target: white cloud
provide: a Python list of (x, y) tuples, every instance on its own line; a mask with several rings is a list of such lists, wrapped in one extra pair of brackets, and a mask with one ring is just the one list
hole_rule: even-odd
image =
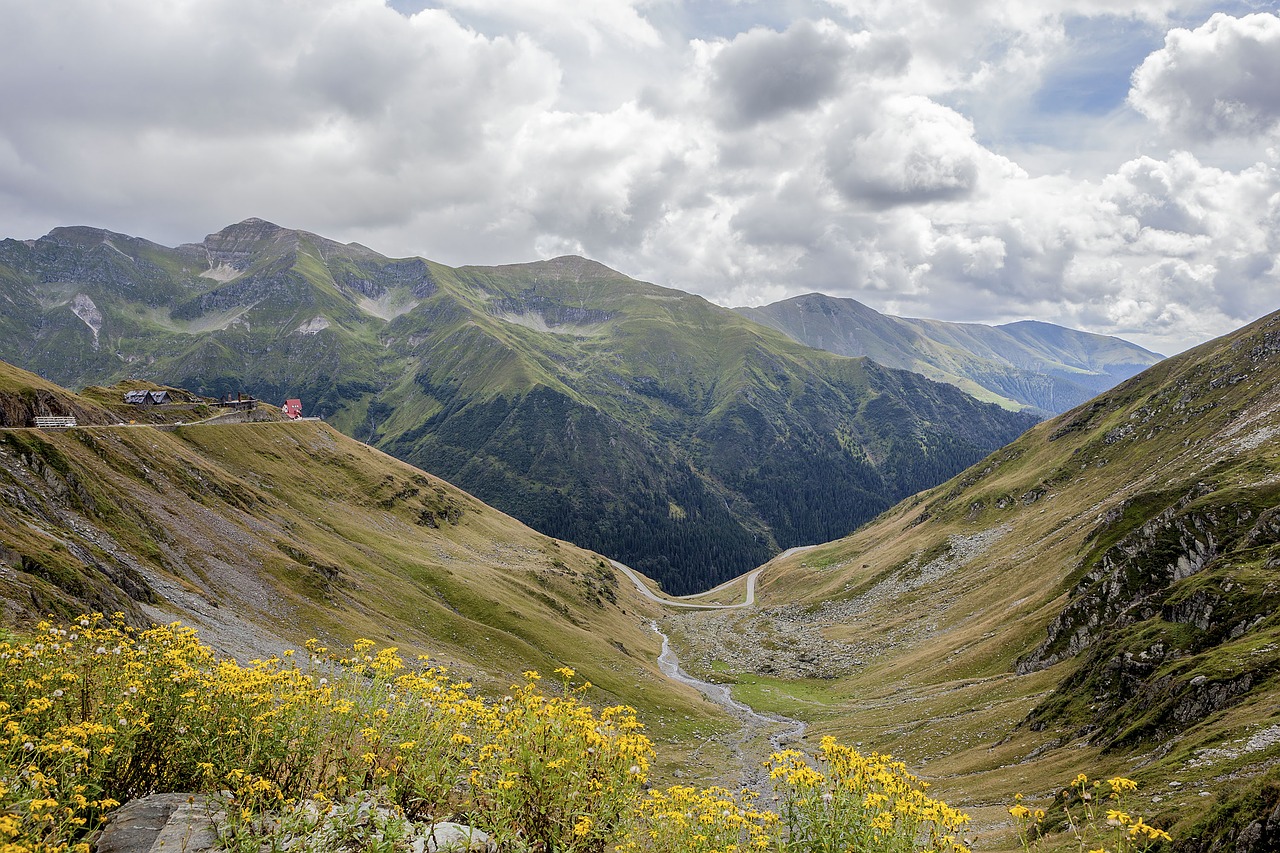
[(1176, 28), (1167, 34), (1164, 47), (1150, 55), (1134, 73), (1130, 101), (1136, 108), (1158, 124), (1196, 138), (1210, 138), (1227, 135), (1251, 136), (1280, 133), (1280, 15), (1259, 13), (1236, 18), (1219, 12), (1195, 30)]
[(644, 17), (639, 7), (645, 5), (630, 0), (509, 0), (446, 0), (440, 5), (455, 12), (477, 16), (500, 23), (503, 27), (536, 33), (548, 41), (579, 40), (595, 55), (608, 47), (620, 45), (635, 47), (654, 48), (661, 46), (661, 36), (651, 22)]
[(849, 199), (878, 208), (964, 198), (976, 191), (982, 172), (990, 169), (1014, 175), (1018, 169), (975, 143), (973, 124), (958, 113), (920, 96), (893, 96), (880, 101), (853, 105), (850, 116), (836, 128), (828, 145), (827, 160), (830, 177)]
[[(60, 1), (0, 0), (0, 236), (35, 237), (57, 224), (96, 224), (174, 245), (251, 215), (361, 243), (392, 255), (419, 254), (447, 263), (507, 263), (568, 252), (584, 253), (636, 277), (693, 290), (723, 304), (754, 304), (817, 289), (917, 316), (996, 322), (1031, 317), (1130, 335), (1153, 347), (1173, 351), (1277, 308), (1280, 200), (1277, 87), (1249, 83), (1279, 80), (1276, 15), (1218, 16), (1201, 0), (1142, 0), (1118, 14), (1103, 0), (1010, 4), (1001, 0), (796, 0), (787, 4), (688, 4), (665, 0), (446, 0), (407, 16), (375, 0), (173, 0)], [(1109, 114), (1081, 117), (1043, 102), (1045, 80), (1073, 65), (1080, 32), (1111, 32), (1147, 34), (1153, 52), (1134, 77), (1130, 100), (1149, 120), (1118, 102)], [(1117, 67), (1110, 83), (1123, 98), (1132, 67)]]
[(802, 19), (782, 33), (759, 27), (741, 35), (722, 48), (712, 61), (715, 103), (719, 117), (727, 126), (748, 126), (795, 112), (810, 110), (847, 87), (850, 75), (893, 76), (903, 72), (911, 56), (904, 41), (897, 38), (876, 38), (867, 33), (849, 33), (828, 21), (816, 23)]
[(208, 231), (227, 216), (258, 215), (330, 228), (407, 219), (429, 194), (435, 204), (452, 204), (494, 185), (481, 155), (502, 145), (527, 117), (544, 109), (558, 86), (559, 69), (552, 58), (524, 37), (485, 37), (462, 28), (446, 14), (428, 10), (407, 20), (374, 0), (270, 4), (224, 0), (156, 6), (139, 0), (110, 4), (84, 3), (83, 17), (49, 4), (8, 3), (6, 35), (0, 37), (0, 75), (12, 81), (38, 67), (46, 77), (0, 91), (3, 133), (22, 170), (40, 174), (43, 188), (30, 205), (49, 204), (53, 215), (102, 218), (119, 227), (120, 209), (129, 208), (133, 219), (146, 218), (145, 205), (155, 205), (157, 218)]

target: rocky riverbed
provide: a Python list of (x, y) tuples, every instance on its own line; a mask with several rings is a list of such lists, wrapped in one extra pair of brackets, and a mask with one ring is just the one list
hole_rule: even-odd
[(664, 675), (699, 690), (712, 701), (722, 706), (741, 722), (741, 729), (730, 737), (728, 745), (740, 769), (738, 784), (759, 791), (769, 789), (769, 780), (763, 769), (763, 762), (769, 753), (795, 745), (802, 739), (807, 727), (804, 722), (779, 715), (763, 714), (734, 698), (729, 686), (697, 679), (683, 670), (667, 636), (654, 623), (652, 628), (662, 636), (662, 651), (657, 662)]
[[(870, 661), (925, 639), (938, 630), (937, 622), (927, 613), (899, 629), (854, 644), (828, 638), (826, 631), (834, 626), (852, 624), (905, 591), (935, 585), (941, 577), (980, 555), (1009, 531), (1007, 527), (998, 527), (971, 535), (951, 537), (946, 552), (925, 562), (919, 555), (886, 575), (862, 593), (846, 599), (828, 601), (817, 607), (789, 605), (748, 610), (709, 610), (664, 616), (661, 626), (665, 633), (676, 638), (689, 669), (696, 673), (711, 673), (716, 665), (730, 672), (799, 678), (836, 678)], [(943, 611), (945, 602), (938, 601), (934, 611)]]

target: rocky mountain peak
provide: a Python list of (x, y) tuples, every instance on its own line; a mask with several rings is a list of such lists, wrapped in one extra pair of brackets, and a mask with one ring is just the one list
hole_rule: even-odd
[(253, 255), (263, 249), (265, 243), (279, 242), (289, 235), (296, 241), (296, 233), (260, 218), (248, 218), (207, 236), (202, 244), (207, 253), (211, 270), (226, 265), (237, 270), (245, 269)]
[(619, 273), (601, 263), (576, 255), (564, 255), (544, 261), (539, 264), (547, 271), (559, 276), (569, 277), (579, 281), (599, 279), (610, 279), (618, 277)]
[(248, 238), (259, 239), (270, 238), (282, 231), (287, 230), (276, 224), (257, 217), (250, 217), (240, 222), (229, 225), (217, 232), (206, 237), (206, 242), (216, 239), (243, 239)]
[(88, 226), (63, 226), (52, 229), (48, 234), (45, 239), (59, 245), (89, 247), (111, 239), (130, 240), (131, 238), (99, 228)]

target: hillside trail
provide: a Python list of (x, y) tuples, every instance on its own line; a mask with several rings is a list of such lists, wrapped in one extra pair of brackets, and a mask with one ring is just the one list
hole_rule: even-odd
[[(739, 769), (738, 785), (765, 793), (773, 787), (763, 764), (768, 753), (777, 752), (802, 739), (807, 729), (805, 722), (784, 716), (762, 713), (733, 697), (730, 685), (713, 683), (695, 677), (683, 670), (668, 637), (659, 627), (656, 621), (650, 621), (650, 628), (661, 637), (662, 649), (657, 661), (660, 671), (671, 680), (693, 687), (714, 703), (721, 706), (741, 724), (739, 730), (724, 741)], [(661, 605), (688, 610), (728, 610), (749, 608), (754, 605), (757, 579), (768, 563), (746, 573), (746, 589), (743, 602), (732, 604), (711, 604), (689, 601), (654, 593), (631, 568), (612, 559), (613, 565), (628, 576), (643, 596)], [(814, 546), (803, 546), (786, 550), (781, 556), (787, 556)], [(735, 578), (710, 591), (712, 593), (741, 579)]]

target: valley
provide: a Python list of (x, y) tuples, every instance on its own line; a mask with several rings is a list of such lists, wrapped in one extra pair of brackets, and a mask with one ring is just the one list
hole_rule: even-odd
[[(268, 404), (256, 424), (207, 423), (209, 401), (140, 378), (72, 392), (16, 367), (0, 371), (2, 425), (28, 427), (36, 415), (74, 416), (83, 429), (0, 430), (0, 598), (7, 625), (89, 610), (121, 613), (133, 625), (182, 619), (223, 651), (247, 658), (299, 647), (310, 635), (337, 647), (364, 636), (445, 665), (492, 695), (509, 689), (527, 669), (571, 668), (593, 683), (598, 702), (636, 706), (657, 744), (656, 782), (758, 781), (759, 760), (787, 739), (811, 751), (824, 737), (900, 758), (974, 816), (974, 844), (1003, 849), (1009, 843), (1008, 799), (1018, 791), (1041, 803), (1079, 772), (1136, 779), (1136, 806), (1199, 853), (1223, 846), (1260, 853), (1280, 790), (1275, 698), (1280, 670), (1276, 569), (1280, 558), (1280, 314), (1157, 364), (1041, 424), (907, 373), (804, 347), (690, 297), (633, 281), (580, 259), (480, 270), (392, 262), (322, 242), (294, 251), (312, 237), (258, 225), (219, 237), (232, 267), (270, 243), (290, 266), (324, 261), (329, 279), (349, 261), (367, 278), (417, 276), (418, 307), (390, 313), (383, 350), (406, 339), (430, 357), (379, 390), (358, 390), (362, 414), (338, 406), (331, 417), (365, 442), (318, 421), (287, 422)], [(609, 530), (668, 547), (708, 570), (685, 575), (685, 589), (597, 538)], [(582, 542), (537, 531), (438, 474), (465, 471), (479, 491), (516, 496), (582, 534)], [(837, 509), (865, 499), (868, 521), (846, 536), (818, 534), (794, 513), (806, 506)], [(182, 409), (122, 410), (124, 390), (169, 388)], [(605, 494), (627, 482), (639, 489), (608, 507), (562, 477), (574, 466)], [(245, 272), (211, 283), (274, 295), (278, 278)], [(285, 348), (341, 330), (298, 314)], [(233, 296), (215, 287), (190, 297), (183, 312), (225, 311)], [(873, 501), (849, 464), (892, 486)], [(549, 475), (537, 489), (515, 488), (518, 471)], [(754, 541), (729, 562), (725, 543)], [(634, 516), (661, 525), (610, 528)], [(693, 538), (644, 540), (656, 529)], [(948, 478), (940, 460), (969, 461)], [(98, 235), (71, 235), (95, 252)], [(655, 454), (675, 467), (648, 468)]]
[(1001, 810), (962, 799), (962, 792), (1022, 790), (1029, 795), (1077, 772), (1116, 774), (1139, 780), (1144, 808), (1185, 839), (1246, 830), (1226, 826), (1249, 812), (1263, 821), (1276, 802), (1275, 701), (1280, 644), (1275, 607), (1280, 559), (1280, 396), (1280, 315), (1271, 315), (1236, 333), (1165, 362), (1057, 419), (1046, 422), (952, 481), (902, 503), (849, 538), (777, 559), (759, 576), (757, 609), (667, 613), (662, 623), (694, 676), (734, 684), (735, 696), (759, 710), (805, 718), (813, 735), (826, 733), (900, 756), (971, 810), (990, 829), (1001, 823)]
[[(250, 219), (174, 249), (96, 228), (60, 228), (35, 241), (0, 240), (0, 294), (11, 307), (0, 318), (0, 358), (64, 385), (80, 388), (137, 378), (214, 397), (244, 392), (269, 401), (295, 398), (340, 431), (444, 478), (548, 535), (605, 553), (654, 578), (669, 593), (684, 594), (712, 588), (788, 548), (838, 538), (905, 497), (974, 463), (1036, 422), (1039, 413), (1012, 411), (911, 372), (815, 349), (695, 295), (643, 282), (578, 256), (497, 267), (449, 267), (421, 258), (389, 259), (365, 247)], [(1108, 338), (1109, 345), (1142, 356), (1137, 349)]]
[(708, 0), (186, 0), (0, 0), (0, 762), (0, 853), (1280, 853), (1280, 0), (1007, 3)]

